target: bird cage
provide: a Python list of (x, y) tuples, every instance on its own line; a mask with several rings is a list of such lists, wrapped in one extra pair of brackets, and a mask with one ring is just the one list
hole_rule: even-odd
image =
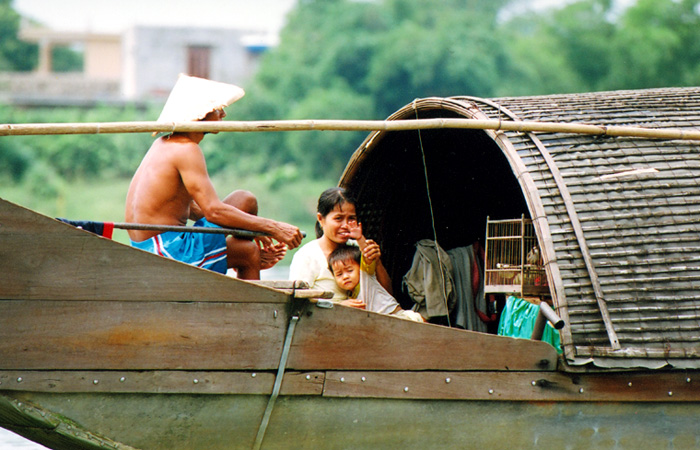
[(540, 250), (532, 221), (524, 217), (520, 219), (508, 220), (491, 220), (487, 218), (485, 253), (485, 293), (493, 293), (518, 294), (520, 297), (550, 295), (545, 271)]

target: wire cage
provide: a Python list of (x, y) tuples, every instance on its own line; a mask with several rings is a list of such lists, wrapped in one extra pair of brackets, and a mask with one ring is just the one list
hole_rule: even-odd
[(523, 216), (519, 219), (507, 220), (492, 220), (487, 217), (485, 253), (485, 293), (494, 293), (517, 294), (522, 297), (529, 296), (542, 296), (549, 295), (546, 275), (539, 246), (532, 221)]

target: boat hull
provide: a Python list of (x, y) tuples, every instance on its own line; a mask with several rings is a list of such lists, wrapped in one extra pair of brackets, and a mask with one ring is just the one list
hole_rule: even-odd
[[(335, 449), (458, 448), (524, 449), (533, 448), (695, 448), (700, 441), (700, 430), (697, 426), (700, 404), (660, 402), (545, 402), (430, 400), (362, 398), (327, 398), (316, 396), (282, 396), (277, 400), (263, 443), (264, 449), (313, 448)], [(3, 424), (8, 428), (38, 442), (47, 442), (55, 447), (59, 437), (70, 443), (73, 449), (94, 448), (97, 438), (86, 444), (77, 439), (85, 429), (113, 440), (127, 448), (175, 450), (208, 449), (252, 449), (268, 397), (259, 395), (106, 394), (60, 394), (17, 392), (12, 395), (10, 403), (39, 404), (54, 417), (67, 417), (60, 427), (52, 429)]]

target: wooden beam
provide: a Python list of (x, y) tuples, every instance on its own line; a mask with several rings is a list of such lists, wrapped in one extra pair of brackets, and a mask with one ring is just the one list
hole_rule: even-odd
[(641, 127), (596, 125), (573, 123), (496, 120), (490, 119), (480, 120), (461, 118), (442, 118), (438, 119), (393, 120), (300, 120), (256, 121), (192, 122), (165, 123), (161, 122), (113, 122), (91, 123), (16, 124), (0, 124), (0, 136), (21, 135), (90, 134), (118, 133), (197, 132), (248, 132), (332, 130), (337, 131), (401, 131), (423, 129), (476, 129), (506, 131), (581, 134), (622, 137), (635, 137), (651, 139), (700, 140), (700, 132), (694, 130), (678, 129), (654, 129)]
[[(69, 301), (0, 300), (0, 370), (275, 370), (279, 362), (290, 310), (288, 303), (219, 302)], [(294, 336), (287, 366), (291, 370), (307, 371), (328, 370), (512, 370), (554, 371), (558, 363), (556, 350), (548, 343), (490, 335), (415, 322), (341, 306), (326, 309), (310, 304), (301, 318)]]
[[(270, 372), (206, 371), (50, 371), (20, 370), (0, 370), (0, 390), (60, 393), (113, 393), (166, 394), (211, 394), (270, 395), (276, 376)], [(285, 375), (281, 389), (281, 395), (322, 395), (325, 372), (290, 372)]]
[(323, 396), (329, 397), (423, 399), (505, 401), (600, 402), (700, 402), (700, 389), (696, 386), (700, 380), (700, 373), (668, 373), (648, 372), (568, 375), (557, 372), (532, 373), (522, 372), (407, 372), (342, 371), (338, 372), (327, 372)]
[(297, 370), (330, 370), (334, 368), (346, 370), (513, 370), (552, 371), (557, 368), (558, 356), (554, 347), (544, 342), (511, 338), (423, 323), (417, 323), (389, 316), (341, 306), (325, 309), (311, 306), (296, 330), (288, 367)]
[(162, 370), (166, 369), (189, 370), (273, 370), (278, 366), (286, 325), (286, 303), (204, 302), (145, 302), (0, 300), (0, 369), (25, 370)]

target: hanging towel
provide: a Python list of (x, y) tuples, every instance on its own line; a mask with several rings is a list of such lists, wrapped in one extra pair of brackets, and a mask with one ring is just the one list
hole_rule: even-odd
[(447, 316), (454, 306), (452, 267), (449, 256), (435, 241), (425, 239), (416, 243), (416, 250), (411, 268), (403, 277), (402, 288), (418, 306), (418, 310), (425, 317), (430, 318), (434, 317)]
[[(499, 335), (519, 338), (530, 339), (533, 331), (540, 307), (515, 296), (508, 296), (505, 307), (502, 313), (498, 331)], [(550, 344), (561, 354), (560, 336), (559, 331), (554, 329), (548, 321), (543, 332), (542, 341)]]
[(453, 326), (465, 329), (483, 332), (487, 332), (487, 325), (479, 318), (479, 312), (488, 313), (484, 292), (484, 281), (482, 265), (473, 245), (462, 247), (458, 247), (447, 251), (453, 267), (455, 306), (453, 312)]

